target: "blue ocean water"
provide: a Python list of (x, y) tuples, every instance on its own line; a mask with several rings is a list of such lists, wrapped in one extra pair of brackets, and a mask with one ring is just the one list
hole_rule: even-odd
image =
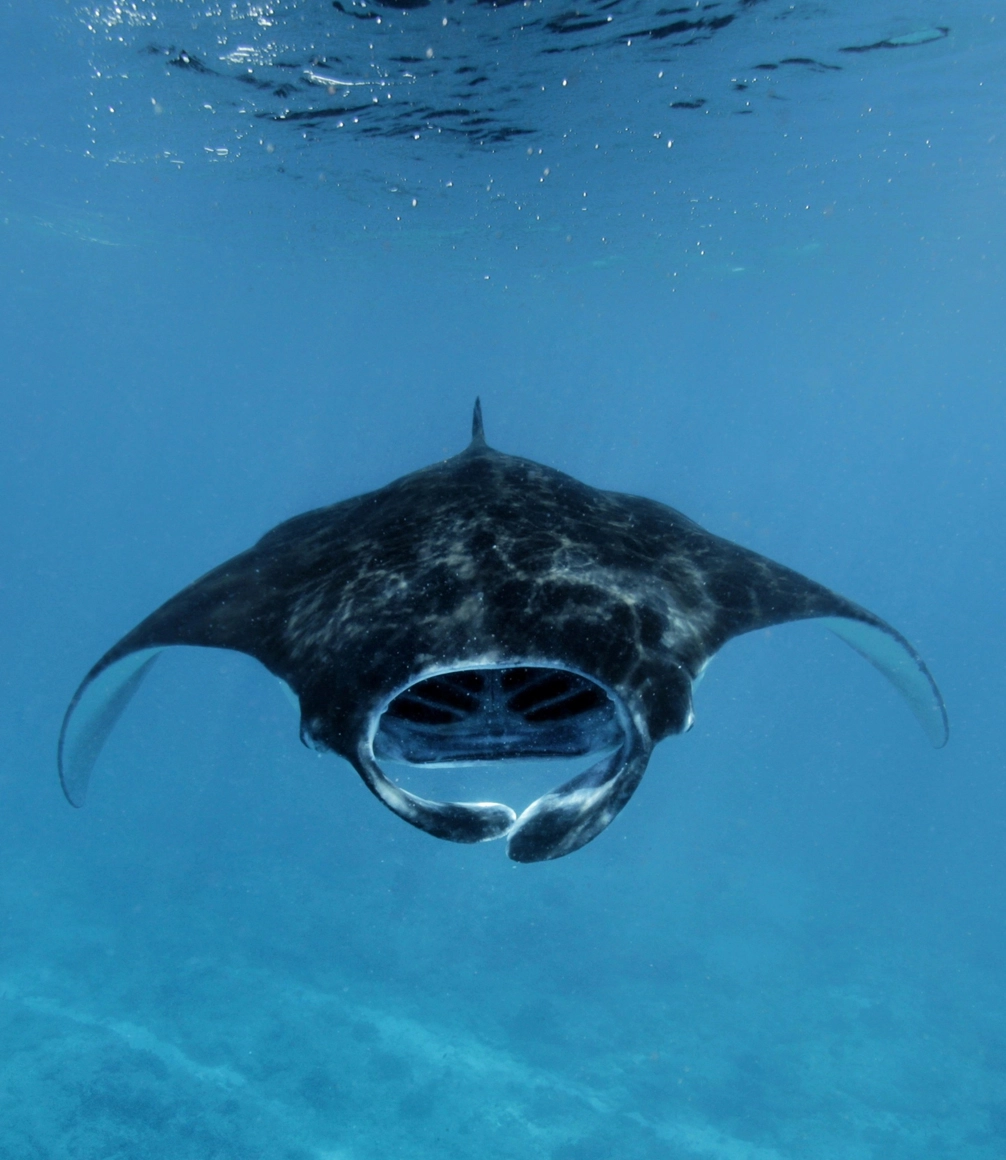
[[(135, 3), (81, 4), (4, 5), (5, 99), (0, 117), (0, 349), (3, 353), (0, 780), (0, 1156), (92, 1160), (424, 1160), (428, 1157), (570, 1160), (936, 1160), (1006, 1154), (1006, 793), (1003, 788), (1004, 258), (1006, 8), (1000, 3), (710, 4), (663, 12), (643, 5), (384, 5)], [(435, 841), (382, 810), (345, 762), (301, 747), (295, 714), (270, 675), (245, 656), (183, 649), (161, 661), (110, 741), (83, 811), (60, 794), (54, 752), (65, 705), (92, 662), (161, 601), (292, 514), (368, 490), (463, 448), (478, 394), (490, 443), (601, 486), (653, 497), (875, 609), (917, 644), (950, 707), (951, 744), (934, 752), (894, 692), (856, 655), (812, 621), (729, 643), (697, 688), (695, 729), (660, 745), (635, 799), (595, 843), (556, 863), (513, 865), (497, 842), (471, 847)], [(491, 772), (528, 799), (556, 778), (533, 769)], [(440, 770), (452, 796), (465, 776)]]

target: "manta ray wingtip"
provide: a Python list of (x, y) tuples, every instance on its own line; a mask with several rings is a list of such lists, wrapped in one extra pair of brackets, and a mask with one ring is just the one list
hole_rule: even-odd
[(472, 444), (476, 446), (486, 446), (483, 422), (482, 410), (480, 398), (477, 397), (474, 405), (472, 421)]

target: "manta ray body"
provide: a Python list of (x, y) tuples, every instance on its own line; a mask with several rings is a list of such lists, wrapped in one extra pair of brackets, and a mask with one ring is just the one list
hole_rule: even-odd
[[(558, 471), (488, 447), (477, 402), (471, 444), (459, 454), (366, 494), (292, 518), (170, 599), (111, 648), (88, 673), (67, 710), (59, 743), (59, 772), (68, 801), (82, 806), (92, 768), (115, 723), (164, 647), (184, 645), (236, 650), (254, 657), (288, 685), (300, 702), (302, 739), (346, 758), (377, 797), (404, 820), (437, 837), (464, 843), (506, 837), (510, 857), (527, 862), (556, 858), (584, 846), (608, 825), (638, 787), (655, 743), (691, 727), (693, 683), (720, 646), (739, 634), (790, 621), (819, 617), (899, 688), (935, 745), (944, 745), (949, 731), (943, 700), (925, 664), (905, 638), (874, 614), (798, 573), (701, 528), (681, 513), (653, 500), (594, 489)], [(519, 758), (591, 756), (597, 759), (585, 771), (532, 803), (520, 815), (503, 803), (426, 801), (387, 777), (380, 760), (426, 765), (451, 765)]]

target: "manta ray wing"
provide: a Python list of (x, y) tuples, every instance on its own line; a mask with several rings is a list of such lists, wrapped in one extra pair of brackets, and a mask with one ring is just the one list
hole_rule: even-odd
[(943, 699), (932, 675), (919, 654), (903, 636), (883, 621), (861, 610), (863, 615), (852, 618), (825, 617), (824, 624), (881, 672), (903, 696), (934, 747), (941, 748), (949, 741), (949, 719)]
[[(149, 672), (161, 650), (170, 646), (197, 646), (243, 652), (255, 658), (281, 679), (290, 682), (290, 660), (282, 631), (287, 615), (286, 597), (317, 561), (304, 559), (301, 543), (310, 538), (319, 522), (319, 513), (311, 512), (276, 527), (249, 550), (220, 565), (169, 599), (126, 635), (96, 663), (78, 687), (65, 715), (59, 741), (58, 760), (62, 786), (69, 801), (77, 807), (84, 803), (92, 770), (110, 733)], [(326, 511), (327, 523), (338, 522), (338, 509), (346, 505), (335, 505)]]
[(740, 634), (793, 621), (817, 619), (877, 668), (904, 698), (935, 748), (944, 747), (949, 737), (949, 722), (942, 696), (926, 664), (910, 642), (892, 626), (868, 610), (795, 571), (723, 539), (703, 532), (706, 543), (702, 555), (705, 562), (705, 582), (720, 612), (717, 622), (723, 640), (713, 637), (709, 644), (716, 649), (727, 639)]
[(58, 744), (58, 765), (61, 784), (67, 800), (76, 807), (83, 807), (93, 769), (104, 746), (116, 724), (160, 654), (161, 649), (141, 649), (100, 668), (80, 686), (65, 714)]
[[(338, 653), (339, 634), (331, 630), (327, 599), (329, 593), (350, 587), (354, 559), (344, 549), (344, 522), (352, 523), (361, 501), (351, 500), (295, 518), (272, 530), (252, 549), (221, 565), (166, 602), (107, 652), (83, 680), (65, 714), (58, 746), (60, 782), (68, 801), (78, 808), (84, 804), (92, 772), (106, 741), (164, 647), (193, 646), (240, 651), (260, 661), (300, 699), (300, 694), (324, 697), (327, 654)], [(362, 766), (351, 752), (348, 756), (373, 792), (403, 818), (436, 836), (462, 842), (476, 842), (499, 837), (511, 827), (517, 814), (499, 803), (430, 802), (388, 782), (374, 762)], [(304, 621), (303, 631), (290, 633), (292, 623)]]

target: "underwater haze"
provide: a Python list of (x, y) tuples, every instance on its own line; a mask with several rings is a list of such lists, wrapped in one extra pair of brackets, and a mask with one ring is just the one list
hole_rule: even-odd
[[(1006, 1154), (1006, 793), (1004, 781), (1006, 442), (1006, 5), (1000, 0), (730, 0), (663, 6), (656, 0), (243, 2), (4, 0), (0, 159), (0, 543), (0, 1156), (17, 1160), (997, 1160)], [(934, 751), (893, 689), (857, 655), (814, 621), (739, 637), (720, 653), (695, 692), (696, 727), (660, 743), (634, 800), (594, 843), (558, 861), (518, 866), (499, 844), (437, 842), (383, 809), (344, 760), (300, 745), (297, 714), (265, 668), (234, 652), (178, 649), (161, 659), (110, 739), (82, 810), (61, 795), (55, 749), (66, 704), (94, 661), (161, 602), (289, 516), (363, 492), (464, 449), (478, 394), (491, 446), (559, 468), (590, 485), (651, 497), (865, 605), (901, 630), (927, 659), (949, 707), (951, 742)], [(467, 779), (498, 800), (528, 802), (559, 776), (532, 764), (422, 773), (425, 790), (465, 798)]]

